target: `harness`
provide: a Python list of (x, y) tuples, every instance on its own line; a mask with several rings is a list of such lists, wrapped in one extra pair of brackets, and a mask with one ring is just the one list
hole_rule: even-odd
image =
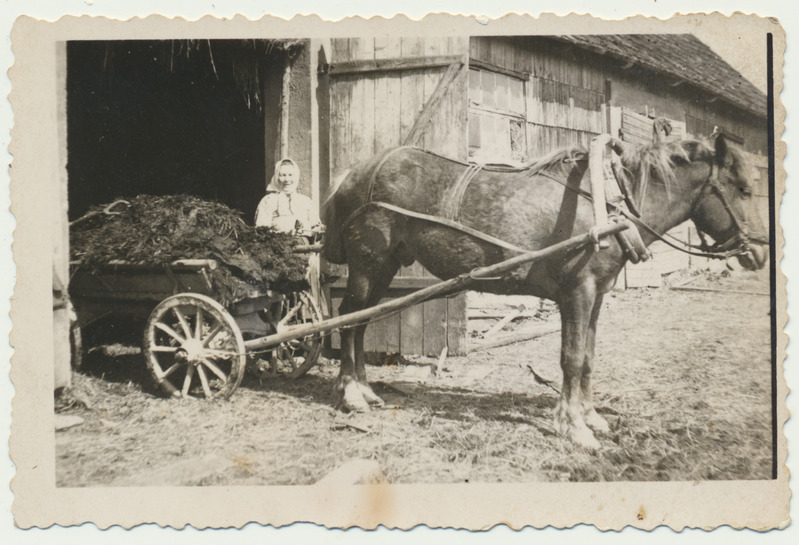
[[(718, 170), (715, 164), (711, 160), (710, 165), (710, 172), (700, 191), (700, 196), (704, 194), (708, 189), (718, 197), (736, 229), (739, 232), (723, 242), (716, 242), (712, 245), (708, 244), (704, 233), (694, 222), (702, 244), (697, 246), (677, 239), (669, 235), (685, 247), (694, 249), (698, 251), (692, 251), (676, 245), (669, 241), (650, 227), (639, 218), (628, 217), (628, 219), (671, 247), (693, 256), (715, 259), (725, 259), (751, 252), (750, 242), (754, 242), (762, 244), (769, 244), (768, 240), (762, 237), (753, 236), (732, 208), (727, 198), (726, 193), (718, 178)], [(701, 198), (695, 201), (691, 209), (692, 218), (695, 211), (701, 202)]]
[[(624, 181), (626, 177), (616, 174), (616, 178), (625, 201), (629, 207), (629, 211), (617, 203), (609, 202), (608, 206), (616, 213), (672, 248), (693, 256), (714, 259), (726, 259), (752, 251), (749, 243), (754, 242), (768, 245), (768, 240), (761, 237), (752, 236), (750, 232), (734, 211), (728, 201), (723, 187), (719, 181), (716, 165), (710, 161), (710, 172), (700, 191), (700, 196), (708, 188), (716, 194), (737, 230), (737, 234), (723, 242), (717, 242), (712, 245), (708, 244), (705, 238), (705, 234), (696, 226), (702, 244), (698, 246), (677, 239), (671, 235), (667, 235), (681, 244), (682, 246), (673, 243), (642, 220), (638, 211), (644, 198), (643, 191), (639, 198), (640, 203), (636, 203)], [(544, 171), (536, 173), (562, 185), (567, 189), (592, 202), (594, 197), (587, 191), (567, 185), (565, 181)], [(691, 217), (699, 205), (700, 198), (691, 207)]]
[[(766, 244), (770, 242), (762, 237), (753, 236), (731, 207), (723, 187), (718, 178), (718, 170), (711, 160), (709, 174), (700, 191), (700, 197), (709, 188), (718, 197), (729, 216), (738, 233), (727, 240), (709, 245), (705, 238), (705, 234), (696, 226), (702, 244), (698, 246), (676, 239), (682, 246), (675, 245), (641, 219), (639, 211), (644, 197), (644, 192), (639, 196), (640, 203), (635, 203), (625, 182), (625, 176), (613, 166), (614, 177), (624, 198), (625, 207), (621, 202), (606, 202), (612, 214), (623, 217), (670, 247), (693, 256), (714, 259), (725, 259), (751, 252), (750, 242)], [(467, 226), (457, 221), (462, 200), (469, 184), (483, 168), (481, 165), (469, 165), (451, 188), (446, 191), (441, 211), (441, 215), (437, 216), (413, 211), (382, 201), (371, 201), (372, 191), (377, 173), (393, 151), (384, 156), (373, 171), (368, 186), (368, 201), (355, 210), (343, 223), (342, 230), (358, 217), (372, 208), (380, 208), (408, 217), (439, 224), (456, 230), (511, 251), (525, 253), (530, 251), (473, 228)], [(589, 201), (593, 201), (594, 197), (588, 192), (580, 188), (568, 185), (565, 180), (556, 176), (544, 169), (534, 173), (552, 180)], [(699, 204), (701, 199), (697, 199), (691, 209), (691, 217)]]
[(388, 210), (404, 216), (442, 225), (459, 231), (484, 241), (514, 252), (527, 253), (531, 251), (465, 225), (458, 221), (461, 203), (469, 184), (484, 167), (476, 164), (464, 164), (426, 150), (425, 153), (446, 159), (461, 164), (466, 167), (454, 184), (443, 193), (440, 215), (432, 215), (410, 210), (385, 202), (372, 200), (375, 181), (377, 174), (388, 159), (400, 150), (415, 149), (409, 146), (403, 146), (391, 150), (382, 157), (372, 170), (367, 187), (367, 202), (352, 212), (342, 224), (342, 231), (358, 217), (371, 209), (378, 208)]

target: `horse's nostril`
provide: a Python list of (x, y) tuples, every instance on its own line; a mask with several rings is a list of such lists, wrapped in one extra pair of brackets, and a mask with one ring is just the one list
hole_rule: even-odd
[(767, 263), (769, 255), (769, 247), (765, 245), (758, 245), (751, 248), (754, 259), (758, 269), (763, 267)]
[(748, 248), (748, 251), (738, 256), (739, 263), (748, 270), (758, 270), (764, 267), (768, 260), (768, 247), (764, 245), (756, 245)]

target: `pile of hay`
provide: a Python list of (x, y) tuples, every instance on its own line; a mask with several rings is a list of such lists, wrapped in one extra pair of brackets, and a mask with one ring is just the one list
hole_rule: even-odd
[[(218, 203), (184, 195), (155, 196), (141, 195), (128, 201), (130, 205), (113, 207), (120, 214), (110, 215), (99, 213), (70, 227), (70, 246), (71, 260), (76, 269), (96, 271), (115, 261), (152, 266), (162, 266), (180, 259), (215, 259), (221, 266), (211, 272), (216, 298), (225, 305), (247, 296), (249, 285), (259, 290), (270, 289), (287, 293), (307, 288), (306, 272), (308, 256), (292, 253), (294, 237), (268, 228), (248, 226), (243, 220), (240, 212)], [(90, 212), (104, 210), (105, 204), (93, 208)]]

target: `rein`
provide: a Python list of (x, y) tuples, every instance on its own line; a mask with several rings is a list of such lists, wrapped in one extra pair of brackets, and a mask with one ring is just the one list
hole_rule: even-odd
[[(697, 227), (702, 243), (698, 246), (676, 239), (682, 246), (673, 243), (643, 221), (638, 214), (631, 213), (614, 203), (608, 203), (614, 212), (621, 215), (659, 240), (672, 248), (692, 256), (714, 259), (726, 259), (749, 252), (749, 242), (769, 243), (761, 237), (753, 237), (732, 209), (718, 180), (718, 173), (715, 165), (711, 161), (709, 174), (700, 192), (704, 192), (706, 186), (711, 188), (718, 196), (739, 233), (724, 242), (708, 245), (704, 238), (704, 233)], [(566, 188), (593, 202), (593, 196), (584, 190), (570, 186), (563, 180), (544, 171), (536, 173), (562, 185)], [(632, 200), (629, 196), (625, 185), (621, 185), (622, 192), (628, 203)], [(692, 216), (697, 204), (695, 202), (691, 210)], [(642, 193), (640, 200), (642, 205), (644, 196)], [(686, 248), (691, 248), (699, 251), (693, 251)]]

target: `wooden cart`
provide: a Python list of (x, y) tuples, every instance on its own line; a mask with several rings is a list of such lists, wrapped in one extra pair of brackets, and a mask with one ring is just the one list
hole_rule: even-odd
[[(315, 299), (306, 291), (289, 294), (251, 289), (244, 298), (226, 306), (219, 302), (211, 281), (211, 273), (219, 264), (212, 260), (181, 260), (162, 267), (112, 263), (98, 271), (77, 270), (70, 281), (70, 295), (77, 317), (73, 341), (79, 342), (79, 329), (112, 315), (146, 319), (142, 347), (149, 373), (164, 392), (175, 397), (228, 398), (238, 386), (248, 366), (262, 372), (300, 377), (314, 365), (321, 351), (320, 334), (306, 335), (279, 343), (262, 350), (245, 350), (245, 339), (260, 338), (300, 325), (316, 324), (323, 319)], [(82, 349), (77, 347), (76, 358)]]

